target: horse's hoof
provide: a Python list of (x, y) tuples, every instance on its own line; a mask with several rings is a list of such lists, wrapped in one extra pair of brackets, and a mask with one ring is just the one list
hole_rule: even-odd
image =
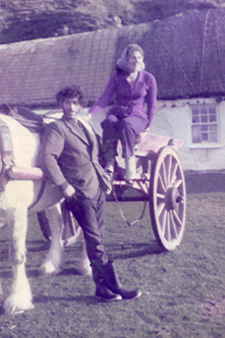
[(20, 314), (26, 311), (34, 309), (34, 306), (32, 302), (31, 301), (23, 303), (17, 304), (12, 301), (14, 300), (9, 297), (4, 303), (3, 308), (5, 316), (6, 315), (13, 315)]
[(77, 275), (84, 276), (91, 276), (92, 274), (93, 273), (88, 270), (82, 270), (78, 269), (77, 273), (79, 274)]
[(90, 263), (90, 262), (87, 256), (83, 257), (83, 253), (79, 262), (78, 271), (79, 276), (80, 275), (92, 275), (92, 269)]
[(59, 267), (57, 268), (53, 265), (49, 263), (44, 265), (43, 265), (38, 269), (38, 273), (39, 277), (49, 277), (54, 276), (58, 274), (62, 271)]
[(89, 267), (79, 267), (78, 270), (78, 275), (85, 276), (91, 276), (92, 274), (92, 269), (89, 265)]
[(60, 275), (61, 270), (56, 270), (49, 272), (44, 271), (46, 270), (40, 269), (39, 268), (38, 273), (39, 277), (46, 277), (46, 278), (58, 275), (59, 273)]

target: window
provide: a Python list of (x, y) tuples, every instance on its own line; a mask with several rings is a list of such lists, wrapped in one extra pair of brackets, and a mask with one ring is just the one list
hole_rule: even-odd
[(216, 105), (209, 105), (203, 104), (205, 105), (201, 105), (191, 106), (192, 110), (192, 143), (201, 143), (218, 142), (217, 118)]

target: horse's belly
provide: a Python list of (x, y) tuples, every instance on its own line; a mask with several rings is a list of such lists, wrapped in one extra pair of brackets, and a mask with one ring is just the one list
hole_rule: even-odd
[(58, 187), (54, 186), (47, 180), (44, 184), (42, 180), (38, 181), (24, 180), (10, 180), (7, 185), (4, 192), (1, 194), (0, 203), (0, 209), (6, 210), (10, 208), (15, 209), (27, 209), (29, 213), (45, 210), (45, 209), (54, 205), (62, 200), (63, 196)]
[(44, 186), (40, 187), (40, 185), (38, 190), (36, 186), (36, 197), (34, 200), (35, 202), (31, 205), (29, 209), (29, 213), (41, 211), (58, 203), (63, 200), (63, 196), (60, 190), (57, 186), (53, 185), (48, 181), (44, 181)]
[(34, 192), (34, 185), (33, 181), (25, 181), (13, 180), (8, 182), (5, 188), (5, 190), (1, 195), (0, 204), (0, 208), (4, 209), (13, 208), (20, 208), (18, 209), (27, 208), (31, 203), (33, 198)]

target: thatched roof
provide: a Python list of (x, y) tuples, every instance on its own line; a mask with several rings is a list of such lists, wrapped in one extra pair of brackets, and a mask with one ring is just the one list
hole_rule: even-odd
[(184, 98), (200, 96), (220, 96), (225, 94), (225, 11), (220, 9), (210, 10), (172, 17), (164, 20), (112, 29), (71, 35), (59, 38), (53, 38), (21, 42), (7, 45), (0, 45), (0, 103), (36, 105), (52, 105), (55, 101), (55, 93), (65, 85), (75, 83), (80, 85), (89, 100), (95, 100), (101, 93), (115, 65), (117, 59), (125, 47), (130, 43), (138, 43), (145, 49), (145, 55), (146, 69), (155, 75), (158, 85), (158, 99), (167, 99)]

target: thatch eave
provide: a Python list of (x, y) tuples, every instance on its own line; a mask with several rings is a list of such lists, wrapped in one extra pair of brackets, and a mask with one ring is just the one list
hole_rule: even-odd
[(186, 100), (199, 98), (208, 99), (213, 98), (217, 101), (221, 101), (221, 98), (225, 97), (225, 92), (220, 92), (210, 93), (200, 92), (193, 95), (189, 95), (183, 96), (179, 95), (175, 96), (164, 96), (158, 97), (158, 100), (173, 100), (171, 101), (180, 100)]
[(209, 9), (204, 11), (196, 12), (142, 24), (127, 26), (120, 28), (76, 34), (58, 38), (51, 38), (15, 43), (7, 45), (0, 45), (0, 88), (1, 94), (0, 103), (10, 103), (14, 105), (22, 104), (32, 106), (54, 106), (56, 92), (64, 86), (75, 83), (81, 86), (89, 102), (96, 100), (103, 90), (115, 66), (116, 61), (125, 47), (130, 43), (137, 43), (142, 46), (145, 51), (146, 70), (150, 72), (156, 77), (158, 88), (158, 99), (168, 99), (172, 100), (185, 98), (204, 97), (218, 97), (225, 94), (225, 9)]

